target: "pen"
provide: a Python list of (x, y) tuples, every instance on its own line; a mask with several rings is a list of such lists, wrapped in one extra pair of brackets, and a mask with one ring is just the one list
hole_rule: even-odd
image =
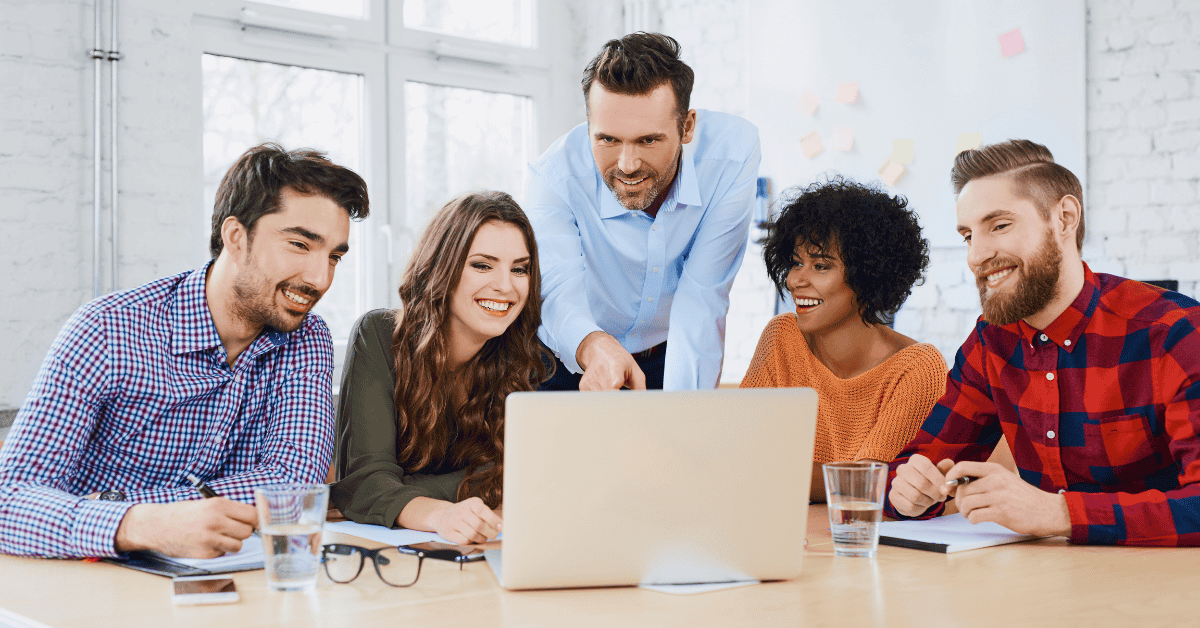
[(215, 498), (220, 496), (214, 491), (203, 481), (193, 474), (188, 473), (185, 477), (200, 494), (203, 498)]
[(956, 479), (947, 481), (946, 484), (948, 486), (957, 486), (967, 484), (979, 478), (971, 476), (962, 476)]

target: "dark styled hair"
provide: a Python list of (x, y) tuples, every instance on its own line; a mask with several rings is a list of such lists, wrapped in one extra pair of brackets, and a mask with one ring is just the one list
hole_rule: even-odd
[(264, 143), (245, 152), (223, 177), (217, 191), (212, 221), (210, 249), (213, 258), (218, 257), (224, 246), (221, 234), (222, 223), (232, 215), (246, 228), (251, 239), (258, 219), (265, 215), (279, 211), (281, 188), (289, 187), (302, 194), (310, 195), (318, 194), (329, 198), (356, 220), (364, 218), (369, 214), (369, 203), (366, 183), (358, 174), (329, 160), (323, 153), (310, 149), (299, 149), (288, 152), (277, 143)]
[(968, 183), (974, 179), (998, 175), (1006, 175), (1012, 180), (1014, 194), (1032, 202), (1038, 209), (1043, 220), (1049, 220), (1051, 208), (1067, 195), (1073, 196), (1079, 201), (1081, 210), (1076, 235), (1077, 248), (1081, 251), (1085, 233), (1082, 188), (1079, 180), (1072, 172), (1055, 162), (1052, 154), (1046, 147), (1028, 140), (1017, 139), (989, 145), (977, 149), (964, 151), (958, 154), (951, 172), (952, 187), (956, 197)]
[[(533, 390), (547, 377), (542, 346), (536, 335), (540, 322), (540, 270), (534, 232), (524, 212), (510, 196), (502, 192), (484, 192), (461, 196), (442, 207), (425, 230), (403, 276), (399, 291), (402, 309), (397, 313), (392, 345), (395, 365), (395, 399), (398, 421), (397, 457), (406, 472), (420, 472), (441, 464), (470, 469), (458, 488), (458, 500), (478, 495), (493, 509), (501, 503), (503, 466), (504, 406), (508, 393)], [(522, 232), (530, 257), (528, 266), (529, 292), (523, 310), (502, 335), (488, 340), (477, 354), (463, 366), (456, 378), (449, 363), (448, 328), (451, 296), (458, 287), (472, 243), (479, 228), (490, 221), (516, 226)], [(462, 391), (461, 402), (456, 401), (455, 389)]]
[(782, 209), (774, 222), (766, 223), (767, 235), (761, 242), (767, 270), (781, 297), (787, 293), (787, 276), (793, 265), (793, 253), (798, 246), (806, 246), (810, 251), (837, 254), (844, 266), (845, 280), (856, 296), (860, 316), (867, 325), (889, 323), (923, 275), (929, 263), (927, 240), (923, 238), (917, 216), (908, 206), (908, 200), (901, 196), (893, 197), (878, 189), (838, 176), (826, 182), (815, 182), (807, 187), (789, 190), (790, 197), (782, 200)]
[(586, 106), (590, 117), (589, 93), (593, 83), (597, 81), (607, 90), (615, 93), (629, 95), (646, 95), (666, 82), (670, 83), (676, 99), (676, 115), (681, 129), (689, 110), (690, 96), (694, 81), (694, 71), (680, 59), (681, 47), (673, 37), (657, 33), (636, 32), (607, 42), (596, 56), (588, 64), (583, 73), (582, 86)]

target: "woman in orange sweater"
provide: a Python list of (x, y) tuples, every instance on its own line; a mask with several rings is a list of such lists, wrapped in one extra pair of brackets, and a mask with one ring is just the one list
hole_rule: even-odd
[(907, 208), (907, 200), (837, 176), (828, 182), (811, 184), (785, 203), (763, 242), (766, 267), (781, 296), (789, 294), (796, 311), (774, 317), (764, 331), (741, 387), (812, 387), (818, 391), (819, 403), (811, 499), (824, 501), (822, 463), (838, 460), (874, 460), (890, 462), (916, 432), (944, 391), (947, 367), (939, 351), (931, 345), (919, 343), (887, 326), (928, 266), (928, 247), (914, 212)]

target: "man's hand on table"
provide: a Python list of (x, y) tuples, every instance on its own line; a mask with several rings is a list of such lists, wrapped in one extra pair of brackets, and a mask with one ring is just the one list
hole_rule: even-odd
[(631, 354), (612, 336), (602, 331), (590, 333), (581, 343), (576, 353), (577, 362), (584, 370), (579, 387), (581, 391), (617, 390), (624, 387), (635, 390), (646, 390), (645, 376)]
[(947, 481), (966, 476), (977, 478), (967, 484), (954, 487), (943, 486), (943, 490), (955, 491), (955, 499), (962, 514), (972, 523), (991, 521), (1022, 534), (1070, 536), (1071, 530), (1070, 516), (1063, 495), (1044, 491), (1028, 483), (1001, 465), (994, 463), (965, 461), (954, 465), (946, 474)]
[(215, 498), (184, 501), (166, 504), (138, 504), (128, 510), (116, 533), (115, 544), (116, 551), (153, 550), (174, 557), (197, 558), (213, 558), (240, 550), (243, 540), (250, 536), (257, 522), (257, 511), (254, 506), (220, 497)]
[(905, 516), (914, 517), (924, 513), (935, 504), (945, 501), (948, 495), (945, 484), (947, 480), (945, 475), (953, 466), (953, 460), (944, 460), (935, 465), (925, 456), (915, 453), (908, 461), (897, 468), (888, 499), (897, 512)]

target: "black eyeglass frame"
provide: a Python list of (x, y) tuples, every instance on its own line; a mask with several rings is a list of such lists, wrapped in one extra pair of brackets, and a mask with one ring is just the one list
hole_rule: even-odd
[[(388, 546), (375, 549), (368, 549), (356, 545), (341, 543), (335, 544), (326, 544), (322, 546), (321, 560), (327, 577), (332, 581), (339, 584), (346, 584), (354, 581), (360, 575), (364, 564), (369, 557), (380, 580), (389, 586), (400, 588), (412, 586), (419, 580), (423, 561), (426, 557), (426, 553), (421, 551), (403, 551), (400, 547)], [(378, 558), (383, 550), (397, 550), (403, 554), (414, 556), (418, 559), (417, 570), (412, 582), (405, 584), (394, 584), (383, 577), (379, 567)], [(355, 553), (360, 556), (360, 564), (354, 576), (346, 580), (337, 580), (330, 574), (328, 566), (329, 562), (326, 558), (329, 549), (335, 547), (349, 548), (356, 551)]]

